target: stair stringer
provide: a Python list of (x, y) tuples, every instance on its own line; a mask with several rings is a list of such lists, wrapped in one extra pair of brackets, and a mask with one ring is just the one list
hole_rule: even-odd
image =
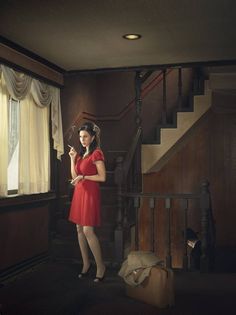
[(161, 169), (164, 165), (177, 150), (181, 148), (190, 134), (194, 131), (197, 126), (200, 119), (202, 117), (206, 114), (211, 106), (212, 92), (209, 88), (209, 82), (205, 80), (205, 91), (204, 95), (197, 95), (193, 97), (193, 112), (177, 112), (177, 128), (162, 128), (161, 131), (160, 144), (143, 144), (141, 153), (142, 173), (144, 174), (148, 173), (155, 172)]

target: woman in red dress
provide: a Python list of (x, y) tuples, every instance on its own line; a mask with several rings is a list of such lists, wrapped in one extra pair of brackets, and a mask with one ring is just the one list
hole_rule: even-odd
[(79, 150), (78, 154), (72, 146), (69, 153), (71, 164), (72, 184), (75, 186), (72, 201), (69, 217), (69, 220), (76, 224), (78, 236), (78, 240), (81, 252), (83, 263), (83, 267), (81, 273), (79, 274), (79, 278), (85, 277), (90, 270), (91, 264), (89, 257), (88, 245), (91, 250), (95, 260), (97, 268), (96, 276), (94, 280), (96, 282), (102, 281), (105, 273), (105, 265), (102, 258), (100, 243), (94, 231), (94, 227), (100, 225), (100, 193), (99, 182), (104, 182), (106, 178), (106, 173), (103, 153), (100, 148), (100, 129), (93, 123), (87, 122), (78, 130), (80, 141), (79, 146)]

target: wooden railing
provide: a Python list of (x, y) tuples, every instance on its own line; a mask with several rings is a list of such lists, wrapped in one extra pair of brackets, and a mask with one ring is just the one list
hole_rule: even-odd
[[(97, 122), (104, 122), (119, 121), (125, 117), (134, 107), (136, 104), (136, 98), (133, 98), (121, 111), (113, 115), (98, 115), (84, 111), (79, 113), (71, 124), (71, 125), (65, 132), (64, 134), (64, 138), (67, 138), (69, 133), (71, 132), (71, 126), (78, 126), (79, 126), (82, 121), (85, 120)], [(141, 96), (143, 100), (157, 85), (158, 85), (162, 82), (163, 78), (163, 71), (158, 71), (160, 72), (141, 89)], [(174, 69), (169, 69), (166, 71), (166, 75), (170, 74), (173, 70)], [(143, 83), (148, 77), (149, 76), (145, 76), (141, 79)], [(148, 74), (150, 75), (149, 71)]]
[(177, 199), (181, 200), (182, 208), (182, 212), (184, 219), (184, 227), (183, 231), (184, 245), (184, 250), (182, 255), (183, 269), (188, 270), (187, 240), (186, 231), (188, 227), (188, 219), (189, 201), (194, 199), (198, 201), (201, 212), (201, 237), (200, 235), (201, 244), (200, 272), (209, 272), (212, 268), (212, 263), (214, 260), (215, 234), (214, 223), (211, 206), (211, 199), (208, 181), (204, 181), (201, 186), (201, 191), (197, 194), (169, 194), (147, 193), (121, 193), (120, 197), (127, 200), (127, 198), (132, 200), (133, 207), (135, 210), (136, 215), (135, 230), (135, 249), (139, 250), (139, 237), (140, 233), (139, 228), (140, 223), (139, 218), (141, 201), (144, 199), (148, 199), (149, 203), (149, 210), (151, 214), (151, 219), (150, 221), (152, 226), (147, 227), (150, 232), (151, 244), (152, 242), (151, 248), (153, 252), (155, 245), (154, 232), (156, 228), (154, 219), (155, 213), (158, 209), (159, 200), (164, 200), (167, 218), (167, 226), (165, 230), (166, 234), (165, 236), (166, 240), (166, 257), (165, 261), (166, 267), (172, 268), (172, 254), (171, 249), (173, 240), (171, 240), (171, 214), (174, 209), (172, 209), (173, 201)]
[(116, 160), (116, 166), (114, 174), (114, 181), (117, 187), (117, 202), (118, 206), (117, 217), (117, 222), (115, 232), (115, 252), (117, 261), (121, 261), (123, 257), (124, 232), (126, 224), (127, 218), (127, 208), (124, 208), (121, 195), (125, 191), (133, 191), (134, 188), (136, 191), (140, 191), (138, 187), (140, 186), (140, 178), (141, 174), (140, 169), (140, 160), (139, 162), (140, 153), (136, 151), (141, 147), (141, 136), (142, 132), (141, 128), (138, 128), (131, 145), (125, 157), (118, 156)]
[(136, 132), (134, 136), (129, 150), (124, 158), (120, 156), (116, 159), (115, 178), (115, 183), (117, 186), (117, 202), (118, 206), (117, 219), (117, 223), (114, 236), (115, 240), (115, 255), (117, 261), (122, 261), (125, 241), (126, 229), (130, 227), (127, 226), (129, 209), (123, 205), (121, 194), (129, 191), (141, 192), (142, 188), (141, 156), (142, 134), (142, 101), (144, 96), (148, 93), (158, 84), (163, 80), (163, 86), (165, 86), (166, 74), (171, 72), (173, 70), (171, 69), (163, 71), (142, 90), (142, 86), (152, 73), (150, 72), (143, 73), (140, 71), (136, 71), (135, 82), (135, 98), (133, 101), (135, 105), (136, 113), (135, 119), (136, 127)]

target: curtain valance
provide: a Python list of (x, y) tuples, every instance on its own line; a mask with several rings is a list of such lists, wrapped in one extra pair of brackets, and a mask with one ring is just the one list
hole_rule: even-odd
[(51, 106), (52, 135), (54, 145), (54, 149), (57, 150), (57, 158), (61, 159), (62, 154), (64, 154), (63, 134), (62, 129), (61, 109), (60, 98), (60, 92), (59, 88), (54, 87), (47, 84), (38, 80), (34, 79), (27, 75), (23, 73), (18, 72), (4, 65), (0, 65), (0, 76), (3, 76), (6, 83), (7, 90), (11, 97), (17, 100), (23, 100), (30, 92), (36, 104), (36, 105), (40, 107)]

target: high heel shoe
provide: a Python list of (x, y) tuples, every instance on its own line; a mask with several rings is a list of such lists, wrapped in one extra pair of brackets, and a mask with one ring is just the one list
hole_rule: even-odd
[(98, 283), (103, 281), (105, 277), (105, 275), (102, 276), (104, 277), (97, 277), (97, 275), (94, 279), (94, 282), (97, 283)]
[(90, 265), (86, 272), (81, 272), (78, 276), (78, 278), (82, 279), (80, 278), (84, 278), (88, 276), (89, 276), (92, 266), (92, 264), (90, 264)]
[(102, 277), (98, 276), (95, 277), (93, 281), (96, 283), (102, 282), (104, 280), (105, 276), (106, 268), (105, 269)]

